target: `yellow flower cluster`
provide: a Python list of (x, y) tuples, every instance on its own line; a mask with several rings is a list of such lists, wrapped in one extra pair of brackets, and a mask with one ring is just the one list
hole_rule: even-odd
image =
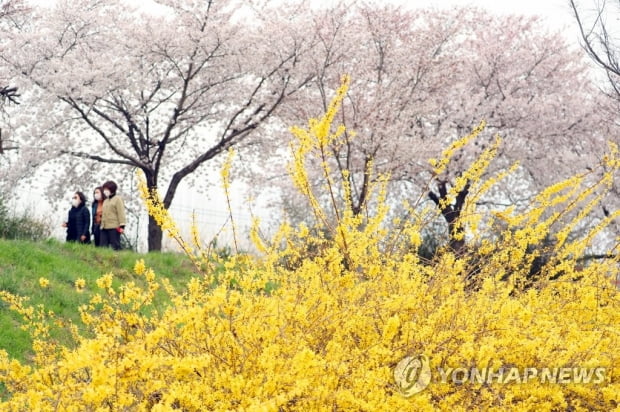
[(443, 151), (440, 159), (429, 159), (429, 163), (433, 168), (434, 175), (441, 175), (446, 169), (448, 165), (454, 154), (472, 140), (473, 140), (483, 131), (486, 126), (486, 122), (482, 121), (469, 135), (457, 140), (450, 144), (450, 146)]
[(74, 284), (76, 291), (80, 292), (83, 291), (86, 286), (86, 281), (82, 278), (77, 278)]
[[(221, 172), (222, 186), (225, 194), (229, 216), (233, 233), (233, 239), (236, 253), (240, 252), (239, 251), (237, 240), (237, 235), (236, 226), (235, 222), (233, 218), (233, 214), (230, 197), (230, 170), (232, 166), (232, 161), (235, 154), (234, 150), (230, 147), (226, 160), (223, 165)], [(192, 230), (193, 234), (194, 244), (199, 245), (200, 240), (197, 229), (195, 224), (192, 224)]]
[[(432, 261), (423, 263), (416, 253), (425, 221), (423, 212), (411, 213), (397, 234), (387, 231), (384, 183), (373, 189), (377, 213), (363, 217), (352, 213), (348, 204), (336, 211), (314, 210), (317, 225), (293, 227), (285, 224), (270, 242), (261, 240), (256, 229), (252, 234), (264, 256), (237, 255), (219, 265), (216, 273), (210, 254), (194, 253), (198, 245), (184, 247), (205, 275), (192, 280), (180, 294), (139, 260), (133, 271), (147, 280), (144, 288), (130, 282), (114, 287), (112, 274), (103, 275), (96, 283), (100, 290), (81, 311), (86, 329), (78, 333), (74, 327), (75, 346), (65, 347), (40, 334), (34, 349), (37, 354), (33, 365), (25, 365), (0, 354), (0, 379), (7, 391), (0, 410), (71, 410), (202, 411), (206, 410), (283, 411), (341, 410), (350, 411), (445, 410), (611, 410), (620, 406), (620, 296), (609, 277), (618, 275), (618, 258), (601, 260), (585, 266), (578, 260), (600, 226), (578, 239), (568, 242), (562, 233), (553, 255), (534, 280), (527, 278), (535, 253), (528, 253), (528, 245), (538, 245), (563, 218), (550, 211), (553, 205), (567, 205), (567, 210), (599, 198), (577, 181), (547, 190), (521, 215), (510, 210), (489, 219), (484, 227), (503, 227), (499, 239), (476, 235), (477, 246), (457, 255), (445, 249)], [(523, 381), (508, 383), (442, 381), (437, 371), (474, 367), (479, 369), (596, 368), (604, 378), (596, 383)], [(299, 144), (295, 146), (294, 179), (303, 193), (312, 196), (303, 170), (305, 154), (315, 151), (319, 156), (329, 134), (332, 116), (310, 122), (308, 130), (294, 129)], [(394, 378), (394, 369), (405, 358), (424, 354), (432, 374), (427, 388), (406, 398)], [(42, 312), (25, 306), (23, 299), (4, 292), (0, 296), (24, 317), (32, 329), (45, 332)], [(149, 212), (166, 228), (175, 227), (155, 195), (143, 190)], [(488, 189), (488, 184), (478, 180), (490, 157), (485, 157), (464, 175), (476, 180), (474, 194)], [(160, 287), (170, 296), (170, 306), (159, 311), (152, 307), (152, 296)], [(475, 205), (469, 204), (468, 214), (476, 214)], [(323, 218), (335, 214), (335, 223)]]

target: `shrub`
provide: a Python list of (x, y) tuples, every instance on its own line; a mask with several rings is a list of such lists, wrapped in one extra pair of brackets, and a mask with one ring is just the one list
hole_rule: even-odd
[(47, 239), (51, 234), (50, 227), (46, 223), (31, 216), (27, 210), (23, 211), (21, 215), (17, 215), (9, 211), (3, 199), (0, 196), (0, 237), (7, 239), (12, 239), (31, 240), (35, 241)]
[[(0, 378), (8, 392), (2, 409), (29, 410), (356, 410), (610, 410), (620, 403), (620, 352), (620, 300), (607, 275), (618, 273), (617, 260), (599, 260), (576, 273), (578, 255), (609, 220), (569, 243), (559, 230), (552, 255), (541, 270), (535, 287), (521, 287), (530, 267), (528, 246), (548, 237), (552, 225), (562, 221), (561, 213), (543, 217), (551, 206), (595, 203), (579, 177), (545, 190), (523, 214), (499, 213), (482, 226), (472, 202), (462, 222), (478, 244), (474, 255), (466, 249), (458, 255), (446, 247), (424, 264), (417, 253), (425, 220), (411, 218), (397, 231), (388, 230), (381, 183), (373, 188), (378, 206), (374, 215), (354, 214), (348, 207), (335, 211), (336, 224), (329, 223), (305, 180), (305, 158), (323, 150), (330, 140), (339, 138), (329, 127), (346, 89), (343, 85), (324, 118), (310, 121), (308, 129), (292, 129), (297, 139), (293, 179), (310, 201), (317, 228), (284, 226), (270, 243), (253, 236), (263, 256), (235, 255), (219, 263), (225, 268), (216, 274), (199, 242), (184, 243), (155, 193), (143, 192), (150, 213), (204, 271), (204, 276), (190, 281), (185, 292), (176, 292), (139, 260), (134, 271), (148, 282), (143, 289), (130, 282), (113, 290), (111, 272), (96, 281), (100, 292), (81, 310), (83, 322), (94, 338), (72, 326), (75, 347), (62, 346), (49, 339), (44, 308), (28, 308), (23, 299), (4, 292), (4, 298), (28, 320), (36, 353), (32, 367), (4, 357), (0, 360)], [(504, 368), (589, 368), (596, 371), (597, 383), (545, 382), (534, 378), (502, 384), (495, 382), (442, 382), (437, 371), (459, 368)], [(404, 397), (402, 381), (395, 382), (394, 373), (403, 371), (401, 360), (409, 356), (428, 361), (430, 374), (410, 375), (416, 370), (410, 368), (404, 378), (431, 379), (427, 388), (410, 397)], [(160, 312), (148, 309), (155, 291), (161, 287), (171, 295), (172, 306)], [(497, 220), (506, 228), (494, 243), (478, 233)], [(480, 180), (484, 162), (470, 169), (474, 189), (481, 192), (488, 185)], [(605, 162), (617, 170), (619, 163), (616, 150)], [(467, 286), (473, 270), (480, 281), (476, 289)], [(612, 176), (606, 173), (598, 184), (604, 188)], [(565, 274), (558, 280), (551, 280), (560, 270)]]

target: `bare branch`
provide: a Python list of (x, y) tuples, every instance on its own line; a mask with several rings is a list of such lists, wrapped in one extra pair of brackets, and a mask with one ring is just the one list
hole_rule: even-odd
[(3, 103), (7, 101), (10, 103), (19, 104), (19, 103), (17, 99), (21, 95), (17, 93), (17, 87), (12, 87), (6, 86), (0, 88), (0, 103)]
[(610, 84), (615, 92), (615, 98), (620, 99), (620, 44), (614, 44), (613, 39), (609, 32), (609, 28), (605, 21), (606, 5), (604, 1), (598, 4), (596, 11), (596, 15), (589, 29), (585, 28), (586, 23), (584, 19), (583, 14), (578, 8), (574, 0), (570, 0), (570, 6), (579, 28), (580, 34), (583, 41), (583, 48), (591, 59), (599, 66), (605, 70)]
[(113, 164), (117, 164), (131, 166), (136, 166), (132, 161), (112, 158), (107, 158), (97, 155), (95, 155), (84, 152), (65, 150), (61, 150), (60, 153), (70, 155), (76, 157), (92, 160), (103, 163)]

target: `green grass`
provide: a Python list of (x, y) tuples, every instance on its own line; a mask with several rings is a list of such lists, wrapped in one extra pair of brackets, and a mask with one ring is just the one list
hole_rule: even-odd
[[(0, 239), (0, 290), (5, 290), (17, 295), (29, 297), (32, 305), (42, 304), (61, 318), (68, 319), (77, 325), (81, 324), (77, 308), (89, 301), (93, 291), (97, 291), (95, 280), (106, 273), (113, 272), (116, 285), (121, 281), (134, 280), (141, 283), (139, 278), (133, 274), (133, 268), (137, 259), (144, 259), (146, 266), (153, 268), (158, 277), (166, 277), (177, 290), (182, 290), (189, 279), (198, 275), (189, 259), (185, 255), (174, 253), (157, 253), (140, 254), (129, 251), (116, 252), (109, 249), (96, 248), (91, 245), (68, 244), (53, 240), (38, 242)], [(26, 362), (31, 354), (31, 340), (27, 332), (20, 328), (22, 321), (19, 315), (10, 310), (6, 303), (0, 302), (0, 348), (6, 350), (10, 356)], [(80, 293), (75, 290), (74, 283), (77, 278), (85, 279), (87, 286), (85, 291)], [(47, 288), (43, 288), (38, 284), (41, 277), (47, 278), (51, 283)], [(167, 303), (162, 292), (156, 300), (156, 306), (162, 306)]]

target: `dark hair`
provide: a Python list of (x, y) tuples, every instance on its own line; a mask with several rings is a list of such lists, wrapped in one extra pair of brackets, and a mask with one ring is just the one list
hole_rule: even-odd
[(85, 206), (86, 204), (86, 198), (83, 192), (79, 191), (78, 191), (74, 193), (80, 198), (81, 204), (81, 205)]
[(94, 207), (97, 202), (99, 202), (95, 199), (94, 195), (97, 190), (99, 190), (102, 198), (100, 199), (103, 200), (103, 188), (100, 186), (99, 186), (93, 189), (93, 199), (92, 206)]
[(111, 181), (107, 181), (102, 185), (102, 189), (108, 189), (112, 194), (116, 194), (117, 188), (117, 186), (115, 182)]

